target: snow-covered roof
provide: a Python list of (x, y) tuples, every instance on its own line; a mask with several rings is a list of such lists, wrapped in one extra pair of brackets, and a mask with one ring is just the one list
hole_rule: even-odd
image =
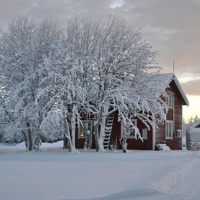
[(168, 73), (164, 74), (159, 74), (159, 79), (160, 77), (161, 81), (163, 81), (165, 85), (165, 88), (167, 88), (172, 81), (174, 81), (183, 99), (184, 100), (183, 105), (187, 105), (188, 107), (189, 103), (189, 102), (186, 95), (181, 86), (176, 76), (172, 73)]
[(189, 128), (195, 128), (200, 125), (200, 120), (198, 121)]

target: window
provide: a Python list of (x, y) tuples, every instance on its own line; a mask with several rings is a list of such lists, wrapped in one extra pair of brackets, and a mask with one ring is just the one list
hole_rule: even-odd
[(148, 138), (148, 131), (145, 127), (145, 129), (142, 129), (142, 138), (145, 140), (149, 139)]
[(89, 135), (92, 133), (93, 125), (93, 120), (82, 120), (82, 125), (80, 122), (79, 127), (78, 134), (78, 138), (85, 138), (86, 134)]
[(166, 101), (167, 104), (169, 108), (173, 109), (174, 103), (174, 98), (173, 94), (168, 92), (167, 94)]
[(174, 134), (174, 138), (181, 138), (182, 134), (181, 133), (181, 129), (179, 129), (175, 131)]
[[(121, 126), (121, 137), (125, 137), (124, 136), (129, 139), (133, 138), (134, 140), (135, 138), (135, 130), (133, 126), (129, 125), (128, 124), (125, 128), (125, 126), (122, 121)], [(137, 127), (137, 119), (132, 119), (132, 123), (135, 124), (133, 125)]]
[(172, 121), (166, 121), (166, 139), (172, 139), (173, 138), (174, 126), (174, 122)]

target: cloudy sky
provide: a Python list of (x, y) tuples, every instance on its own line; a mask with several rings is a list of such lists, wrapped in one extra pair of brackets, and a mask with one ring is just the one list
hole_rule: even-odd
[(163, 67), (163, 72), (173, 72), (173, 61), (175, 61), (175, 73), (181, 83), (184, 90), (187, 94), (190, 104), (189, 108), (184, 108), (184, 118), (189, 118), (196, 115), (200, 116), (200, 0), (0, 0), (0, 29), (5, 30), (9, 22), (20, 15), (27, 16), (39, 21), (45, 18), (52, 18), (57, 20), (65, 27), (69, 19), (76, 17), (91, 19), (106, 19), (109, 15), (116, 16), (121, 19), (125, 20), (132, 26), (136, 28), (141, 28), (143, 32), (145, 40), (149, 42), (158, 53), (157, 60), (159, 65)]

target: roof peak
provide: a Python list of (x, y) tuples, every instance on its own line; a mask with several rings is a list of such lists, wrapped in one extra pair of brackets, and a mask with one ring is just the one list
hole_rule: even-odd
[(181, 86), (179, 81), (178, 80), (178, 79), (174, 73), (162, 73), (164, 74), (159, 74), (160, 78), (161, 76), (161, 82), (162, 80), (165, 84), (166, 88), (167, 88), (169, 84), (173, 81), (174, 81), (179, 91), (182, 96), (184, 101), (184, 105), (189, 105), (189, 102), (186, 95)]

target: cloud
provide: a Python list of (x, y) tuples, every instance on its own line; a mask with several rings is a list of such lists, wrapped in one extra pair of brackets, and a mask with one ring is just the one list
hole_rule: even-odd
[(200, 79), (197, 80), (191, 81), (190, 81), (183, 83), (181, 83), (182, 86), (184, 90), (188, 95), (192, 95), (196, 96), (200, 95)]
[(106, 20), (110, 15), (115, 16), (123, 20), (127, 21), (127, 23), (136, 28), (141, 28), (143, 31), (144, 39), (152, 45), (154, 49), (158, 51), (158, 55), (157, 59), (159, 64), (164, 68), (164, 72), (172, 72), (172, 64), (175, 60), (175, 72), (177, 76), (182, 79), (184, 78), (189, 74), (191, 76), (200, 75), (200, 66), (199, 68), (200, 58), (199, 54), (200, 50), (200, 0), (144, 0), (140, 1), (136, 0), (55, 0), (34, 0), (30, 1), (24, 0), (0, 0), (0, 29), (5, 29), (8, 23), (13, 19), (20, 15), (26, 15), (39, 21), (45, 18), (52, 18), (58, 20), (63, 27), (66, 27), (69, 20), (76, 17), (98, 20)]
[(110, 5), (111, 8), (113, 9), (122, 7), (124, 4), (124, 0), (112, 0), (111, 4)]

